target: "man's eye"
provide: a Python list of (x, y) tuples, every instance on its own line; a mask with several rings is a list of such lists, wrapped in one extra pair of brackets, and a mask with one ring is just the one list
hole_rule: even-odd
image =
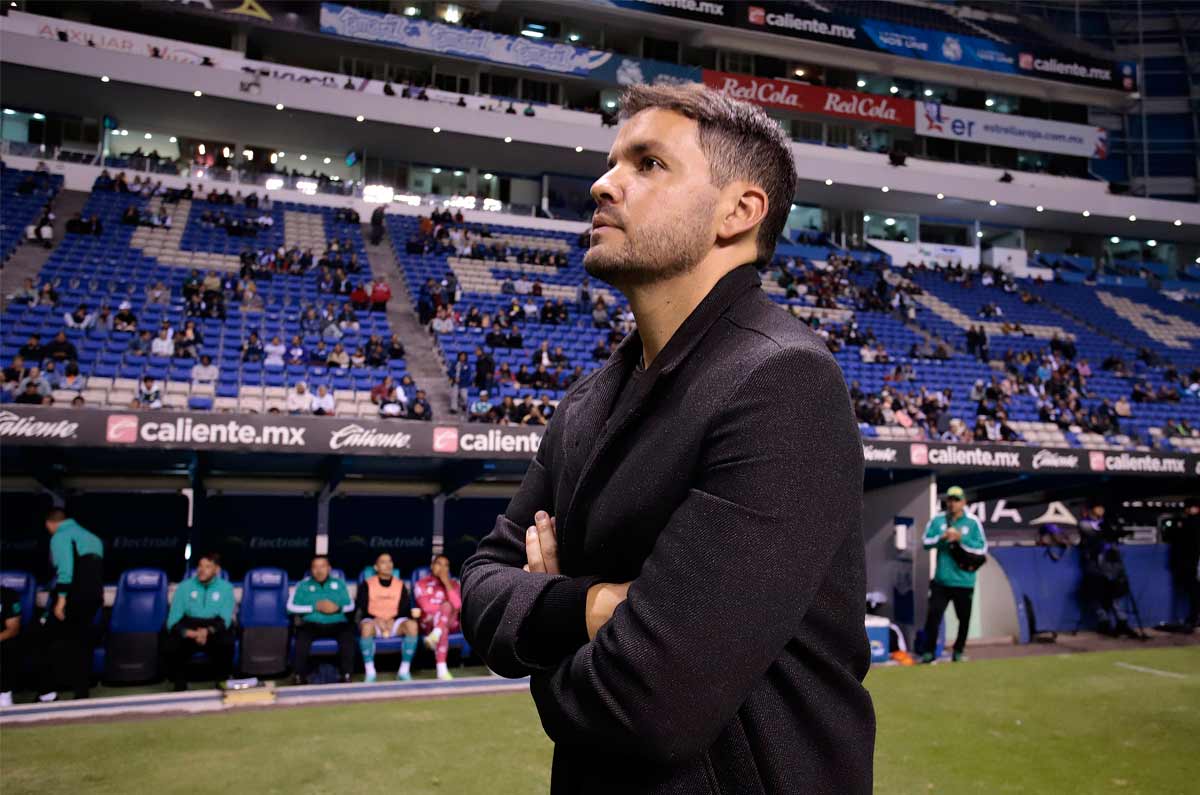
[(641, 162), (641, 170), (651, 170), (656, 167), (662, 168), (661, 162), (654, 158), (650, 157), (646, 157)]

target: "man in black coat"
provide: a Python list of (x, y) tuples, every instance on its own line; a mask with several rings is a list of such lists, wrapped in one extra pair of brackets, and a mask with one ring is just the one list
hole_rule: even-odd
[(864, 550), (861, 524), (863, 453), (845, 382), (822, 340), (763, 293), (755, 264), (770, 260), (796, 185), (789, 140), (760, 109), (694, 86), (632, 86), (622, 100), (626, 122), (613, 145), (608, 170), (591, 188), (598, 205), (585, 266), (590, 273), (624, 292), (638, 323), (601, 368), (574, 384), (560, 404), (516, 495), (463, 568), (463, 631), (493, 671), (508, 677), (527, 676), (544, 729), (554, 742), (552, 793), (870, 793), (875, 723), (871, 699), (862, 685), (870, 656), (864, 630)]

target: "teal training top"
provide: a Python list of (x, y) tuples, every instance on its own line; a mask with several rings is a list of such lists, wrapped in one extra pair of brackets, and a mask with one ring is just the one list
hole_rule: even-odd
[(950, 524), (946, 513), (939, 513), (931, 519), (924, 534), (923, 545), (925, 549), (937, 547), (935, 581), (949, 587), (975, 588), (976, 573), (964, 571), (955, 562), (949, 550), (950, 542), (943, 537), (948, 523), (962, 534), (959, 544), (963, 549), (976, 554), (986, 554), (987, 543), (981, 523), (965, 512), (957, 519)]
[(233, 585), (216, 575), (205, 584), (195, 575), (181, 582), (175, 591), (167, 620), (167, 630), (172, 629), (182, 618), (211, 619), (223, 619), (226, 629), (232, 626), (235, 598)]
[(103, 543), (97, 536), (85, 529), (72, 519), (67, 519), (61, 522), (51, 538), (50, 546), (53, 565), (57, 576), (57, 587), (61, 589), (73, 583), (75, 556), (76, 552), (81, 557), (88, 555), (103, 557)]
[[(332, 576), (327, 577), (323, 583), (319, 583), (308, 575), (297, 585), (288, 603), (288, 613), (300, 615), (304, 622), (324, 624), (339, 623), (347, 620), (346, 613), (353, 611), (354, 605), (345, 582)], [(328, 614), (315, 610), (315, 604), (323, 600), (330, 600), (340, 608), (339, 612)]]

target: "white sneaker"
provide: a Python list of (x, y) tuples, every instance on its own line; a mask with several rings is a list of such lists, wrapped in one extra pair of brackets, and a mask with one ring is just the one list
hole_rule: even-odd
[(13, 705), (12, 694), (11, 690), (4, 692), (0, 692), (0, 707), (5, 707)]
[(442, 632), (441, 628), (435, 628), (430, 634), (425, 637), (424, 641), (426, 646), (431, 650), (436, 650)]
[(436, 675), (437, 679), (445, 681), (450, 681), (454, 679), (454, 676), (447, 670), (439, 670)]
[(42, 703), (47, 703), (56, 701), (57, 697), (57, 692), (49, 692), (49, 693), (38, 695), (38, 701)]

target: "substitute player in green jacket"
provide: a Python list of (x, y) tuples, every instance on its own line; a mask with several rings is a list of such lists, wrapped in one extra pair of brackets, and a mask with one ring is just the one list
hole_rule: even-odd
[(56, 583), (43, 633), (42, 658), (39, 665), (39, 700), (44, 702), (56, 700), (58, 683), (63, 682), (70, 685), (77, 700), (88, 696), (92, 651), (92, 621), (103, 605), (103, 544), (99, 538), (68, 517), (62, 508), (52, 508), (46, 516), (45, 527), (51, 535), (50, 548)]
[(229, 677), (234, 650), (233, 620), (235, 595), (233, 585), (220, 577), (219, 556), (213, 552), (199, 557), (195, 574), (181, 582), (174, 593), (167, 620), (167, 636), (165, 644), (165, 654), (169, 673), (176, 691), (187, 690), (187, 663), (197, 651), (207, 653), (217, 683)]
[(957, 543), (967, 552), (977, 555), (986, 555), (987, 543), (981, 523), (965, 512), (965, 496), (962, 487), (952, 486), (947, 490), (945, 498), (946, 511), (933, 517), (926, 527), (923, 542), (924, 549), (937, 548), (936, 570), (930, 585), (927, 617), (924, 634), (926, 647), (921, 662), (931, 662), (935, 659), (936, 636), (948, 603), (953, 603), (958, 621), (958, 629), (952, 659), (956, 662), (966, 659), (964, 652), (969, 626), (976, 572), (964, 570), (956, 561), (951, 550), (951, 545)]
[(349, 614), (353, 613), (355, 605), (343, 580), (332, 576), (329, 560), (324, 556), (316, 556), (310, 566), (310, 574), (297, 585), (288, 603), (288, 613), (299, 616), (301, 621), (295, 635), (294, 670), (297, 683), (304, 683), (309, 673), (309, 658), (313, 641), (319, 638), (333, 638), (338, 643), (338, 666), (341, 680), (348, 683), (353, 668), (355, 647), (357, 639), (354, 627)]

